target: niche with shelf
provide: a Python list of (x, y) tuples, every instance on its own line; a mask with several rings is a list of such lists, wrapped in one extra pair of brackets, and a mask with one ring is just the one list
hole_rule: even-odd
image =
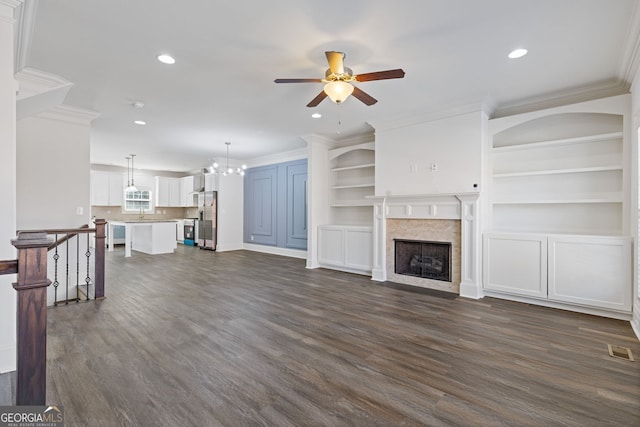
[(491, 157), (491, 190), (492, 230), (571, 234), (620, 235), (623, 231), (624, 177), (623, 156), (624, 152), (623, 135), (623, 114), (562, 112), (532, 119), (497, 132), (492, 136)]
[(373, 218), (373, 203), (366, 197), (374, 194), (375, 162), (374, 142), (336, 148), (329, 151), (330, 168), (330, 205), (332, 209), (332, 224), (349, 225), (371, 225)]

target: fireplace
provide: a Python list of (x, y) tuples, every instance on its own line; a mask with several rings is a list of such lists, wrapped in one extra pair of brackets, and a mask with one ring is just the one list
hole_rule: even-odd
[[(479, 193), (461, 193), (461, 194), (403, 195), (387, 195), (377, 198), (374, 204), (374, 246), (372, 279), (378, 281), (387, 281), (445, 291), (476, 299), (482, 297), (480, 274), (480, 246), (482, 241), (478, 214), (479, 206)], [(395, 239), (400, 240), (421, 240), (429, 242), (451, 242), (451, 254), (449, 260), (449, 281), (440, 280), (395, 273)]]
[(416, 240), (393, 239), (395, 256), (394, 269), (396, 274), (423, 278), (442, 281), (451, 282), (451, 248), (452, 246), (450, 242), (440, 242)]

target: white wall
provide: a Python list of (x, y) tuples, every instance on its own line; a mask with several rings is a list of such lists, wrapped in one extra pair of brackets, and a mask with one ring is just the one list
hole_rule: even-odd
[[(0, 154), (0, 236), (0, 260), (7, 260), (16, 259), (17, 255), (15, 250), (10, 241), (16, 237), (16, 132), (15, 128), (16, 112), (16, 83), (13, 76), (14, 72), (14, 26), (13, 22), (14, 10), (12, 3), (0, 0)], [(0, 373), (16, 370), (16, 292), (10, 284), (16, 280), (15, 275), (1, 275), (0, 280)]]
[[(631, 151), (632, 175), (632, 201), (631, 205), (633, 210), (631, 217), (632, 218), (631, 225), (632, 233), (635, 238), (634, 253), (634, 260), (638, 260), (640, 252), (638, 247), (640, 240), (640, 232), (638, 229), (638, 214), (640, 194), (640, 173), (639, 168), (640, 158), (640, 151), (638, 147), (639, 142), (640, 118), (640, 69), (635, 74), (631, 89), (631, 95), (632, 127), (631, 133), (632, 147)], [(635, 262), (633, 288), (633, 303), (632, 326), (636, 335), (640, 339), (640, 275), (638, 271), (639, 262)]]
[(231, 175), (229, 176), (220, 176), (218, 188), (218, 232), (217, 251), (221, 252), (225, 251), (243, 249), (243, 209), (244, 197), (243, 193), (244, 187), (244, 177), (237, 175)]
[(51, 111), (17, 121), (17, 229), (68, 228), (73, 228), (90, 223), (90, 145), (90, 121), (95, 115), (63, 107), (58, 107)]
[[(481, 158), (483, 127), (483, 113), (479, 111), (398, 128), (384, 129), (376, 128), (376, 149), (375, 196), (402, 195), (448, 194), (478, 192), (481, 180)], [(432, 165), (437, 169), (432, 172)]]

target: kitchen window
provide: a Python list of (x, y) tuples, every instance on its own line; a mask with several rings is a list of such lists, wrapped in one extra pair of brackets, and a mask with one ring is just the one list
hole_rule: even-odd
[(153, 206), (152, 205), (152, 192), (147, 188), (139, 188), (135, 191), (129, 191), (125, 190), (124, 195), (123, 211), (129, 213), (152, 213)]

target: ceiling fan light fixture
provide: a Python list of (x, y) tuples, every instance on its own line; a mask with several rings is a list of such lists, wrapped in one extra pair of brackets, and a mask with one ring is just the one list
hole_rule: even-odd
[(324, 91), (327, 95), (334, 103), (339, 104), (343, 102), (353, 93), (354, 87), (350, 84), (346, 82), (342, 81), (332, 81), (327, 83), (324, 87)]

